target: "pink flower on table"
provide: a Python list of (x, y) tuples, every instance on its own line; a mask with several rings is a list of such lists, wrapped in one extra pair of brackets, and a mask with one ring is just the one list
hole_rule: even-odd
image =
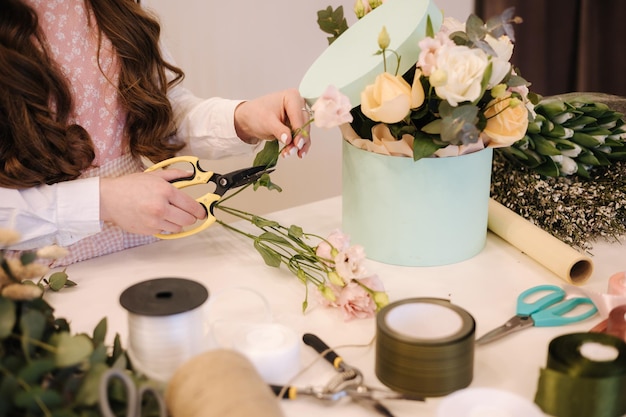
[(355, 318), (359, 319), (373, 317), (380, 306), (376, 302), (374, 295), (384, 293), (384, 286), (376, 274), (359, 280), (353, 280), (344, 287), (338, 297), (335, 303), (340, 307), (343, 312), (345, 320), (350, 320)]
[(330, 85), (313, 105), (311, 109), (314, 113), (314, 121), (316, 126), (322, 128), (333, 128), (345, 123), (353, 122), (353, 118), (350, 112), (352, 106), (347, 96), (343, 95), (335, 86)]
[(343, 279), (346, 282), (352, 279), (362, 277), (366, 274), (366, 270), (363, 264), (366, 258), (364, 248), (360, 245), (352, 245), (347, 250), (341, 251), (334, 257), (335, 267), (336, 271)]
[(325, 241), (321, 241), (318, 245), (316, 249), (316, 255), (319, 257), (330, 260), (334, 259), (338, 252), (348, 250), (350, 243), (350, 237), (346, 234), (339, 230), (335, 230), (329, 234)]

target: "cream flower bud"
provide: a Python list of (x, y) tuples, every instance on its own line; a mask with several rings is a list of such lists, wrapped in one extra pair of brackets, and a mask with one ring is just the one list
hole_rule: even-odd
[(491, 89), (491, 96), (494, 98), (499, 98), (504, 97), (507, 92), (507, 88), (506, 84), (499, 84), (497, 85)]
[(333, 290), (329, 287), (322, 284), (318, 288), (319, 291), (322, 296), (326, 299), (331, 302), (336, 302), (337, 298)]
[(439, 69), (435, 69), (431, 74), (430, 79), (430, 84), (434, 87), (439, 87), (444, 86), (447, 82), (447, 73), (443, 70)]
[(327, 275), (330, 282), (335, 285), (342, 287), (346, 285), (346, 284), (339, 274), (335, 271), (330, 271)]
[[(355, 14), (358, 19), (360, 19), (366, 15), (367, 11), (364, 4), (363, 5), (363, 0), (356, 0), (356, 2), (353, 9)], [(369, 9), (369, 4), (368, 7)]]
[(390, 44), (390, 39), (389, 35), (385, 26), (384, 25), (378, 37), (378, 44), (381, 49), (384, 50), (388, 48)]
[(1, 295), (4, 297), (17, 301), (27, 301), (32, 300), (38, 298), (43, 294), (43, 290), (39, 286), (35, 285), (27, 284), (16, 284), (11, 284), (3, 288)]
[(373, 297), (375, 303), (377, 308), (377, 311), (389, 304), (389, 298), (386, 292), (375, 291)]
[(41, 248), (37, 250), (37, 255), (39, 258), (50, 259), (59, 259), (66, 256), (69, 252), (67, 249), (56, 245), (50, 245)]

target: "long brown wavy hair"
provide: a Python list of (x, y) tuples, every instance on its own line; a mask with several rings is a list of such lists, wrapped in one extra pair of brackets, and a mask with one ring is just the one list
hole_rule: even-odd
[[(34, 10), (20, 0), (0, 0), (0, 186), (8, 188), (24, 188), (74, 179), (84, 170), (92, 166), (95, 155), (93, 142), (84, 127), (68, 122), (74, 105), (68, 82), (50, 56)], [(172, 107), (166, 96), (168, 88), (181, 81), (184, 76), (182, 70), (165, 61), (159, 49), (160, 24), (133, 0), (85, 0), (85, 5), (93, 11), (101, 35), (109, 38), (120, 61), (119, 89), (121, 104), (126, 112), (125, 132), (130, 141), (130, 149), (133, 155), (146, 157), (155, 162), (173, 156), (183, 145), (172, 140), (175, 130)], [(175, 75), (168, 83), (166, 76), (168, 69)]]

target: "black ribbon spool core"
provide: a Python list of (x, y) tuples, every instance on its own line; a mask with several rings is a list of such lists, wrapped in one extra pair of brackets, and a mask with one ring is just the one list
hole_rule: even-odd
[(157, 278), (138, 283), (124, 290), (120, 296), (120, 304), (129, 312), (137, 315), (146, 316), (167, 316), (187, 312), (199, 307), (208, 299), (208, 290), (201, 284), (195, 281), (181, 278)]

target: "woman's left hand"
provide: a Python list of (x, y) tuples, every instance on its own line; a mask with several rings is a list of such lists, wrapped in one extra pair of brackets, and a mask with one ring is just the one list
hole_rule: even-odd
[[(306, 109), (305, 102), (296, 89), (289, 89), (262, 96), (253, 100), (243, 102), (235, 109), (234, 120), (237, 134), (242, 140), (251, 143), (258, 139), (269, 140), (277, 139), (285, 145), (281, 154), (285, 156), (297, 154), (301, 158), (305, 156), (310, 146), (310, 128), (309, 124), (302, 128), (309, 119), (309, 114)], [(299, 132), (293, 137), (291, 132)]]

